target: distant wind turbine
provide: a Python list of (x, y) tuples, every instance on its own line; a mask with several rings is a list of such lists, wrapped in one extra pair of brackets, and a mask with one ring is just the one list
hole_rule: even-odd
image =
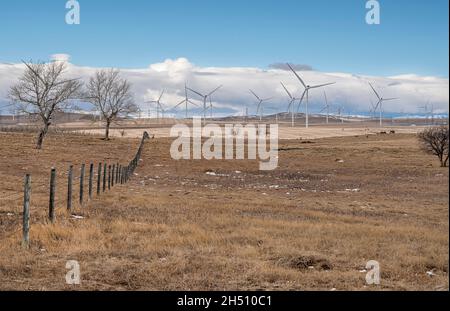
[(263, 109), (262, 104), (263, 106), (263, 103), (268, 101), (272, 99), (273, 98), (268, 98), (262, 99), (254, 92), (250, 89), (249, 91), (257, 98), (258, 102), (257, 110), (256, 115), (260, 114), (259, 115), (260, 117), (260, 121), (262, 121)]
[(383, 125), (383, 103), (387, 101), (390, 101), (398, 99), (398, 98), (382, 98), (369, 81), (369, 84), (373, 91), (377, 97), (378, 98), (378, 102), (375, 107), (375, 110), (379, 109), (380, 119), (380, 129)]
[(182, 105), (183, 104), (185, 104), (185, 117), (187, 120), (188, 114), (188, 105), (190, 104), (198, 107), (198, 105), (191, 101), (188, 96), (188, 89), (186, 83), (185, 85), (185, 99), (176, 105), (176, 106), (172, 108), (175, 109)]
[(295, 102), (300, 100), (300, 98), (297, 98), (291, 94), (284, 84), (281, 82), (280, 82), (284, 89), (288, 95), (290, 99), (289, 105), (286, 112), (291, 113), (291, 126), (294, 127), (295, 125), (295, 110), (294, 112), (295, 106)]
[(203, 94), (199, 92), (187, 87), (187, 91), (188, 90), (198, 95), (203, 98), (203, 124), (205, 124), (206, 120), (207, 103), (208, 97), (209, 99), (212, 95), (224, 86), (221, 85), (215, 89), (214, 90), (207, 94)]
[(327, 113), (326, 118), (326, 124), (329, 124), (330, 108), (331, 106), (328, 101), (327, 96), (325, 90), (324, 92), (324, 96), (326, 105), (323, 108), (319, 113), (321, 113), (325, 111), (325, 109)]
[(318, 85), (311, 86), (306, 84), (293, 68), (290, 64), (287, 64), (288, 66), (298, 79), (301, 83), (305, 89), (302, 96), (298, 106), (298, 110), (299, 110), (305, 96), (306, 94), (306, 101), (305, 110), (306, 120), (305, 125), (307, 129), (309, 126), (309, 114), (308, 110), (309, 98), (309, 91), (312, 89), (324, 87), (326, 86), (335, 84), (335, 82)]
[(161, 100), (165, 92), (165, 90), (163, 90), (160, 95), (158, 99), (157, 100), (149, 101), (145, 102), (151, 104), (156, 104), (157, 114), (157, 118), (159, 124), (160, 117), (160, 113), (162, 114), (162, 118), (164, 118), (165, 109), (164, 108), (162, 102), (161, 104)]

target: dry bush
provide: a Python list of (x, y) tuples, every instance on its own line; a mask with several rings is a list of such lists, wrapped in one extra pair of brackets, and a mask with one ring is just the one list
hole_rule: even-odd
[(435, 127), (428, 128), (423, 131), (419, 133), (419, 139), (422, 144), (422, 148), (427, 152), (431, 154), (436, 155), (439, 159), (442, 167), (447, 167), (448, 163), (449, 153), (449, 128), (446, 126), (441, 126)]

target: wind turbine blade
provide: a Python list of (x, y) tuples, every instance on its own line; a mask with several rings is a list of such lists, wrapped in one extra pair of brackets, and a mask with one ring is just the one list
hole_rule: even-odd
[(186, 102), (186, 100), (184, 100), (182, 101), (172, 108), (173, 109), (179, 108), (178, 107)]
[(295, 101), (293, 98), (289, 103), (287, 110), (287, 112), (290, 112), (292, 105)]
[(189, 103), (197, 107), (199, 107), (199, 105), (189, 100), (188, 99), (188, 103)]
[(331, 82), (333, 83), (329, 83), (313, 86), (311, 86), (310, 89), (318, 88), (326, 86), (335, 84), (335, 82)]
[(385, 98), (387, 99), (383, 99), (383, 101), (388, 101), (397, 100), (400, 98)]
[(159, 98), (158, 101), (159, 102), (162, 98), (165, 92), (165, 91), (164, 89), (161, 93)]
[(326, 105), (327, 108), (328, 106), (328, 101), (327, 96), (325, 91), (324, 90), (324, 94)]
[(306, 94), (308, 89), (305, 89), (305, 90), (302, 95), (299, 102), (297, 110), (297, 114), (299, 112), (300, 108), (301, 105)]
[(257, 95), (250, 89), (249, 91), (259, 100), (262, 100), (257, 96), (259, 95)]
[(280, 82), (286, 92), (291, 99), (293, 99), (292, 95), (291, 94), (287, 89), (283, 83), (281, 82)]
[(188, 87), (187, 86), (187, 90), (188, 90), (202, 97), (204, 97), (204, 95)]
[(374, 109), (376, 111), (380, 105), (382, 101), (381, 99), (380, 99)]
[(224, 86), (221, 85), (215, 89), (206, 96), (211, 96), (212, 94), (216, 92)]
[(305, 83), (301, 78), (291, 66), (288, 62), (287, 64), (288, 66), (295, 75), (299, 80), (306, 89), (307, 87)]
[(369, 81), (369, 84), (372, 89), (376, 95), (379, 100), (381, 100), (381, 98), (375, 89)]
[(256, 114), (260, 114), (259, 113), (261, 107), (262, 101), (259, 101), (257, 108), (257, 110)]
[(271, 97), (269, 98), (263, 99), (260, 101), (265, 102), (273, 99), (273, 97)]

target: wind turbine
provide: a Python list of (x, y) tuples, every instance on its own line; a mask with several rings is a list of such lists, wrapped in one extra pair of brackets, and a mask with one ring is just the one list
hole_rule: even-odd
[(375, 110), (379, 108), (380, 125), (380, 129), (383, 125), (383, 102), (390, 101), (398, 99), (399, 98), (385, 98), (381, 97), (377, 91), (375, 89), (369, 81), (369, 84), (373, 91), (377, 97), (378, 98), (378, 102), (375, 107)]
[(305, 110), (306, 120), (305, 125), (307, 129), (309, 126), (309, 115), (308, 111), (309, 97), (309, 91), (312, 89), (324, 87), (330, 85), (335, 84), (335, 82), (318, 85), (311, 86), (306, 84), (305, 83), (292, 67), (289, 63), (288, 66), (298, 79), (301, 83), (305, 89), (300, 100), (297, 111), (300, 109), (300, 106), (306, 94), (306, 106)]
[(180, 106), (180, 105), (185, 104), (185, 117), (187, 120), (188, 114), (188, 105), (190, 104), (198, 107), (198, 105), (191, 101), (188, 96), (188, 89), (186, 83), (185, 85), (185, 99), (176, 105), (176, 106), (172, 108), (175, 109)]
[(162, 118), (164, 118), (165, 109), (164, 108), (161, 102), (161, 100), (165, 92), (165, 90), (163, 90), (160, 95), (158, 99), (159, 100), (149, 101), (145, 102), (150, 104), (152, 104), (150, 103), (156, 104), (157, 114), (157, 118), (159, 124), (160, 116), (160, 111), (162, 115)]
[(207, 101), (211, 96), (213, 94), (223, 87), (221, 84), (220, 86), (215, 89), (209, 93), (207, 94), (202, 94), (199, 92), (187, 87), (187, 91), (188, 90), (198, 95), (203, 98), (203, 124), (205, 124), (206, 120)]
[(326, 124), (329, 124), (329, 120), (330, 112), (329, 110), (331, 106), (328, 101), (327, 96), (325, 90), (324, 92), (324, 96), (326, 104), (325, 107), (318, 113), (321, 113), (326, 110), (327, 113), (326, 118)]
[(260, 114), (259, 115), (260, 117), (260, 121), (262, 121), (262, 116), (263, 112), (262, 105), (263, 103), (268, 101), (272, 99), (273, 98), (268, 98), (262, 99), (257, 95), (250, 89), (249, 91), (257, 98), (258, 102), (257, 110), (256, 115)]
[(288, 95), (290, 99), (289, 105), (287, 109), (288, 114), (290, 111), (291, 115), (291, 124), (293, 128), (295, 125), (295, 110), (294, 112), (295, 107), (294, 106), (296, 101), (301, 99), (292, 96), (291, 94), (286, 87), (282, 82), (280, 82), (284, 89)]

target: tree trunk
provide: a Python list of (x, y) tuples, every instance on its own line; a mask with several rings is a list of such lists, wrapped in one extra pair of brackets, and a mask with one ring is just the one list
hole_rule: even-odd
[(109, 134), (111, 122), (112, 121), (108, 120), (106, 122), (105, 136), (105, 140), (109, 140)]
[(48, 131), (50, 124), (49, 122), (44, 122), (44, 126), (40, 131), (38, 136), (36, 145), (36, 149), (42, 149), (43, 141), (48, 132)]

